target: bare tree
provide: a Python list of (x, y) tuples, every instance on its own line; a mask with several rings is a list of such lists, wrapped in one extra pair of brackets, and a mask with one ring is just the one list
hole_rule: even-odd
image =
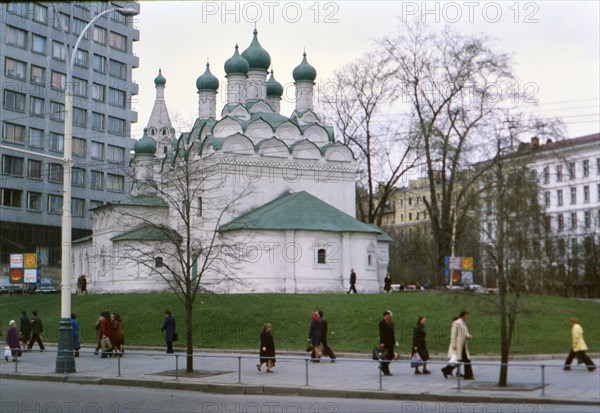
[(359, 219), (368, 223), (382, 224), (382, 218), (393, 190), (404, 175), (414, 167), (419, 158), (416, 149), (416, 142), (410, 134), (401, 130), (399, 120), (385, 117), (385, 111), (389, 109), (393, 97), (394, 87), (389, 68), (379, 55), (372, 53), (368, 53), (335, 72), (334, 77), (327, 84), (332, 84), (334, 93), (324, 94), (320, 102), (326, 117), (336, 128), (344, 143), (350, 147), (358, 158), (360, 167), (360, 178), (357, 189), (357, 207)]
[(382, 52), (391, 68), (397, 97), (403, 105), (407, 105), (411, 132), (419, 139), (419, 149), (424, 157), (424, 171), (429, 182), (429, 197), (423, 197), (430, 219), (432, 233), (437, 249), (438, 281), (443, 281), (444, 257), (451, 254), (455, 240), (460, 237), (474, 200), (472, 188), (479, 177), (477, 173), (469, 173), (470, 164), (485, 153), (486, 133), (501, 105), (507, 99), (506, 93), (513, 87), (510, 60), (507, 54), (493, 50), (489, 39), (482, 36), (464, 36), (448, 28), (439, 33), (433, 32), (425, 25), (417, 20), (404, 26), (399, 34), (386, 37), (380, 42)]
[(198, 155), (197, 147), (189, 142), (185, 133), (180, 137), (174, 150), (162, 160), (160, 178), (155, 180), (150, 176), (136, 183), (143, 193), (153, 194), (154, 198), (162, 200), (168, 208), (166, 214), (151, 214), (145, 209), (126, 212), (137, 224), (138, 230), (144, 231), (144, 239), (127, 244), (125, 258), (146, 269), (151, 275), (163, 279), (183, 304), (185, 311), (186, 345), (186, 372), (193, 372), (193, 310), (196, 297), (206, 286), (206, 276), (210, 275), (210, 283), (236, 280), (234, 273), (236, 261), (235, 248), (219, 232), (219, 227), (224, 219), (231, 216), (238, 201), (246, 192), (242, 190), (236, 195), (222, 195), (218, 189), (222, 184), (222, 172), (219, 164)]

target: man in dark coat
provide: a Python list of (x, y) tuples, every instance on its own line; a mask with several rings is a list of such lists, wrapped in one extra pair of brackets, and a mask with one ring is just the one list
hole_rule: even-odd
[[(381, 348), (387, 350), (387, 353), (385, 357), (386, 360), (392, 360), (394, 357), (394, 347), (396, 342), (393, 322), (391, 318), (392, 316), (390, 311), (386, 310), (383, 314), (383, 318), (379, 324), (379, 340)], [(391, 376), (392, 374), (389, 369), (389, 362), (382, 362), (380, 367), (383, 374), (387, 376)]]
[(31, 339), (28, 344), (28, 350), (31, 350), (34, 342), (38, 341), (37, 342), (40, 348), (40, 351), (43, 352), (45, 348), (42, 340), (43, 326), (42, 320), (38, 317), (38, 313), (35, 309), (32, 313), (32, 317), (30, 320), (31, 329), (32, 335)]
[(174, 353), (173, 346), (173, 341), (175, 341), (176, 331), (176, 321), (170, 310), (165, 310), (165, 317), (163, 325), (161, 331), (165, 332), (165, 339), (167, 346), (167, 350), (166, 352), (170, 354)]
[(318, 312), (314, 312), (312, 315), (312, 319), (308, 335), (308, 341), (312, 346), (311, 356), (312, 362), (319, 362), (321, 357), (319, 347), (321, 343), (321, 327), (320, 320)]
[(353, 267), (351, 270), (350, 279), (350, 288), (347, 292), (348, 295), (352, 290), (356, 295), (357, 291), (355, 286), (356, 282), (356, 279), (357, 277)]
[(27, 314), (26, 310), (22, 310), (21, 314), (20, 323), (20, 340), (23, 344), (21, 347), (26, 348), (31, 336), (31, 329), (30, 320)]
[(321, 330), (321, 334), (322, 354), (331, 358), (331, 362), (335, 361), (336, 357), (332, 349), (328, 345), (327, 339), (328, 329), (328, 325), (327, 321), (324, 317), (324, 313), (321, 309), (318, 312), (320, 319)]

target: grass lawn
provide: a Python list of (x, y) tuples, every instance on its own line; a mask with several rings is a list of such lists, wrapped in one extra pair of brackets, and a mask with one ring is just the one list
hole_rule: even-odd
[[(276, 294), (198, 295), (194, 312), (194, 346), (209, 348), (246, 349), (258, 348), (260, 331), (264, 322), (272, 322), (277, 350), (304, 350), (312, 311), (322, 308), (329, 323), (329, 343), (335, 351), (369, 352), (378, 342), (378, 323), (384, 310), (392, 309), (400, 353), (410, 352), (413, 328), (419, 315), (427, 316), (427, 341), (430, 352), (443, 353), (447, 352), (451, 317), (464, 309), (470, 312), (469, 330), (475, 337), (469, 347), (474, 354), (499, 353), (499, 319), (493, 312), (493, 297), (459, 293), (433, 292), (407, 292), (391, 294), (300, 294), (294, 295)], [(512, 346), (512, 353), (567, 353), (570, 347), (570, 330), (569, 317), (574, 316), (580, 319), (588, 346), (592, 352), (600, 351), (600, 303), (546, 296), (527, 296), (522, 299), (523, 312), (519, 314)], [(164, 345), (161, 330), (164, 309), (170, 308), (177, 320), (179, 339), (185, 338), (183, 308), (175, 295), (169, 293), (72, 296), (72, 309), (80, 321), (80, 334), (82, 343), (95, 343), (94, 321), (102, 310), (121, 313), (123, 321), (126, 345)], [(44, 323), (46, 341), (56, 341), (60, 310), (60, 294), (50, 295), (0, 295), (0, 318), (3, 333), (10, 319), (19, 320), (21, 309), (37, 310)]]

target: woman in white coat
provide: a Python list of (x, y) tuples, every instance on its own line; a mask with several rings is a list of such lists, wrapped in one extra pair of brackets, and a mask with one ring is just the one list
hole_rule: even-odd
[[(452, 372), (455, 367), (458, 360), (457, 354), (453, 347), (453, 343), (451, 339), (450, 342), (447, 356), (449, 360), (447, 366), (441, 369), (444, 377), (446, 380), (448, 375), (453, 376)], [(454, 328), (454, 324), (458, 319), (457, 315), (451, 319), (451, 338), (452, 336), (452, 328)]]

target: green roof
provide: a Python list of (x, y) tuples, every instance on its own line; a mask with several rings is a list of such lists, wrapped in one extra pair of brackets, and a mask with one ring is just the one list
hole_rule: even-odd
[(198, 91), (217, 91), (219, 87), (219, 81), (210, 71), (210, 66), (207, 62), (205, 71), (202, 75), (197, 78), (196, 82), (196, 86)]
[(307, 62), (306, 55), (306, 51), (303, 54), (303, 59), (301, 63), (297, 67), (293, 69), (293, 77), (295, 81), (308, 81), (312, 82), (316, 79), (317, 73), (315, 68)]
[(156, 207), (168, 207), (168, 205), (162, 198), (155, 196), (134, 196), (132, 197), (126, 198), (112, 203), (107, 205), (118, 205), (133, 206)]
[(260, 44), (257, 37), (258, 30), (254, 29), (253, 34), (253, 39), (250, 45), (241, 55), (248, 63), (250, 69), (262, 69), (266, 71), (269, 67), (271, 63), (271, 59), (269, 54)]
[(159, 69), (159, 73), (157, 77), (154, 80), (155, 86), (165, 86), (166, 82), (166, 78), (163, 76), (162, 75), (161, 69)]
[(72, 244), (80, 244), (88, 242), (90, 242), (93, 240), (93, 236), (91, 235), (90, 235), (72, 241)]
[(249, 62), (243, 57), (239, 54), (238, 50), (238, 46), (236, 43), (235, 50), (233, 56), (226, 61), (224, 65), (224, 69), (227, 75), (235, 74), (239, 74), (246, 75), (249, 69)]
[(171, 241), (175, 239), (179, 242), (181, 241), (181, 236), (173, 230), (171, 228), (148, 225), (140, 227), (133, 230), (125, 232), (121, 234), (111, 238), (111, 241)]
[(367, 224), (373, 228), (374, 228), (381, 232), (377, 238), (377, 241), (388, 242), (392, 242), (393, 240), (393, 238), (388, 234), (380, 227), (375, 224)]
[(302, 191), (294, 193), (287, 193), (266, 204), (248, 212), (224, 225), (219, 228), (220, 232), (239, 230), (302, 230), (336, 232), (351, 232), (380, 234), (381, 231), (359, 221), (347, 214), (306, 192)]

